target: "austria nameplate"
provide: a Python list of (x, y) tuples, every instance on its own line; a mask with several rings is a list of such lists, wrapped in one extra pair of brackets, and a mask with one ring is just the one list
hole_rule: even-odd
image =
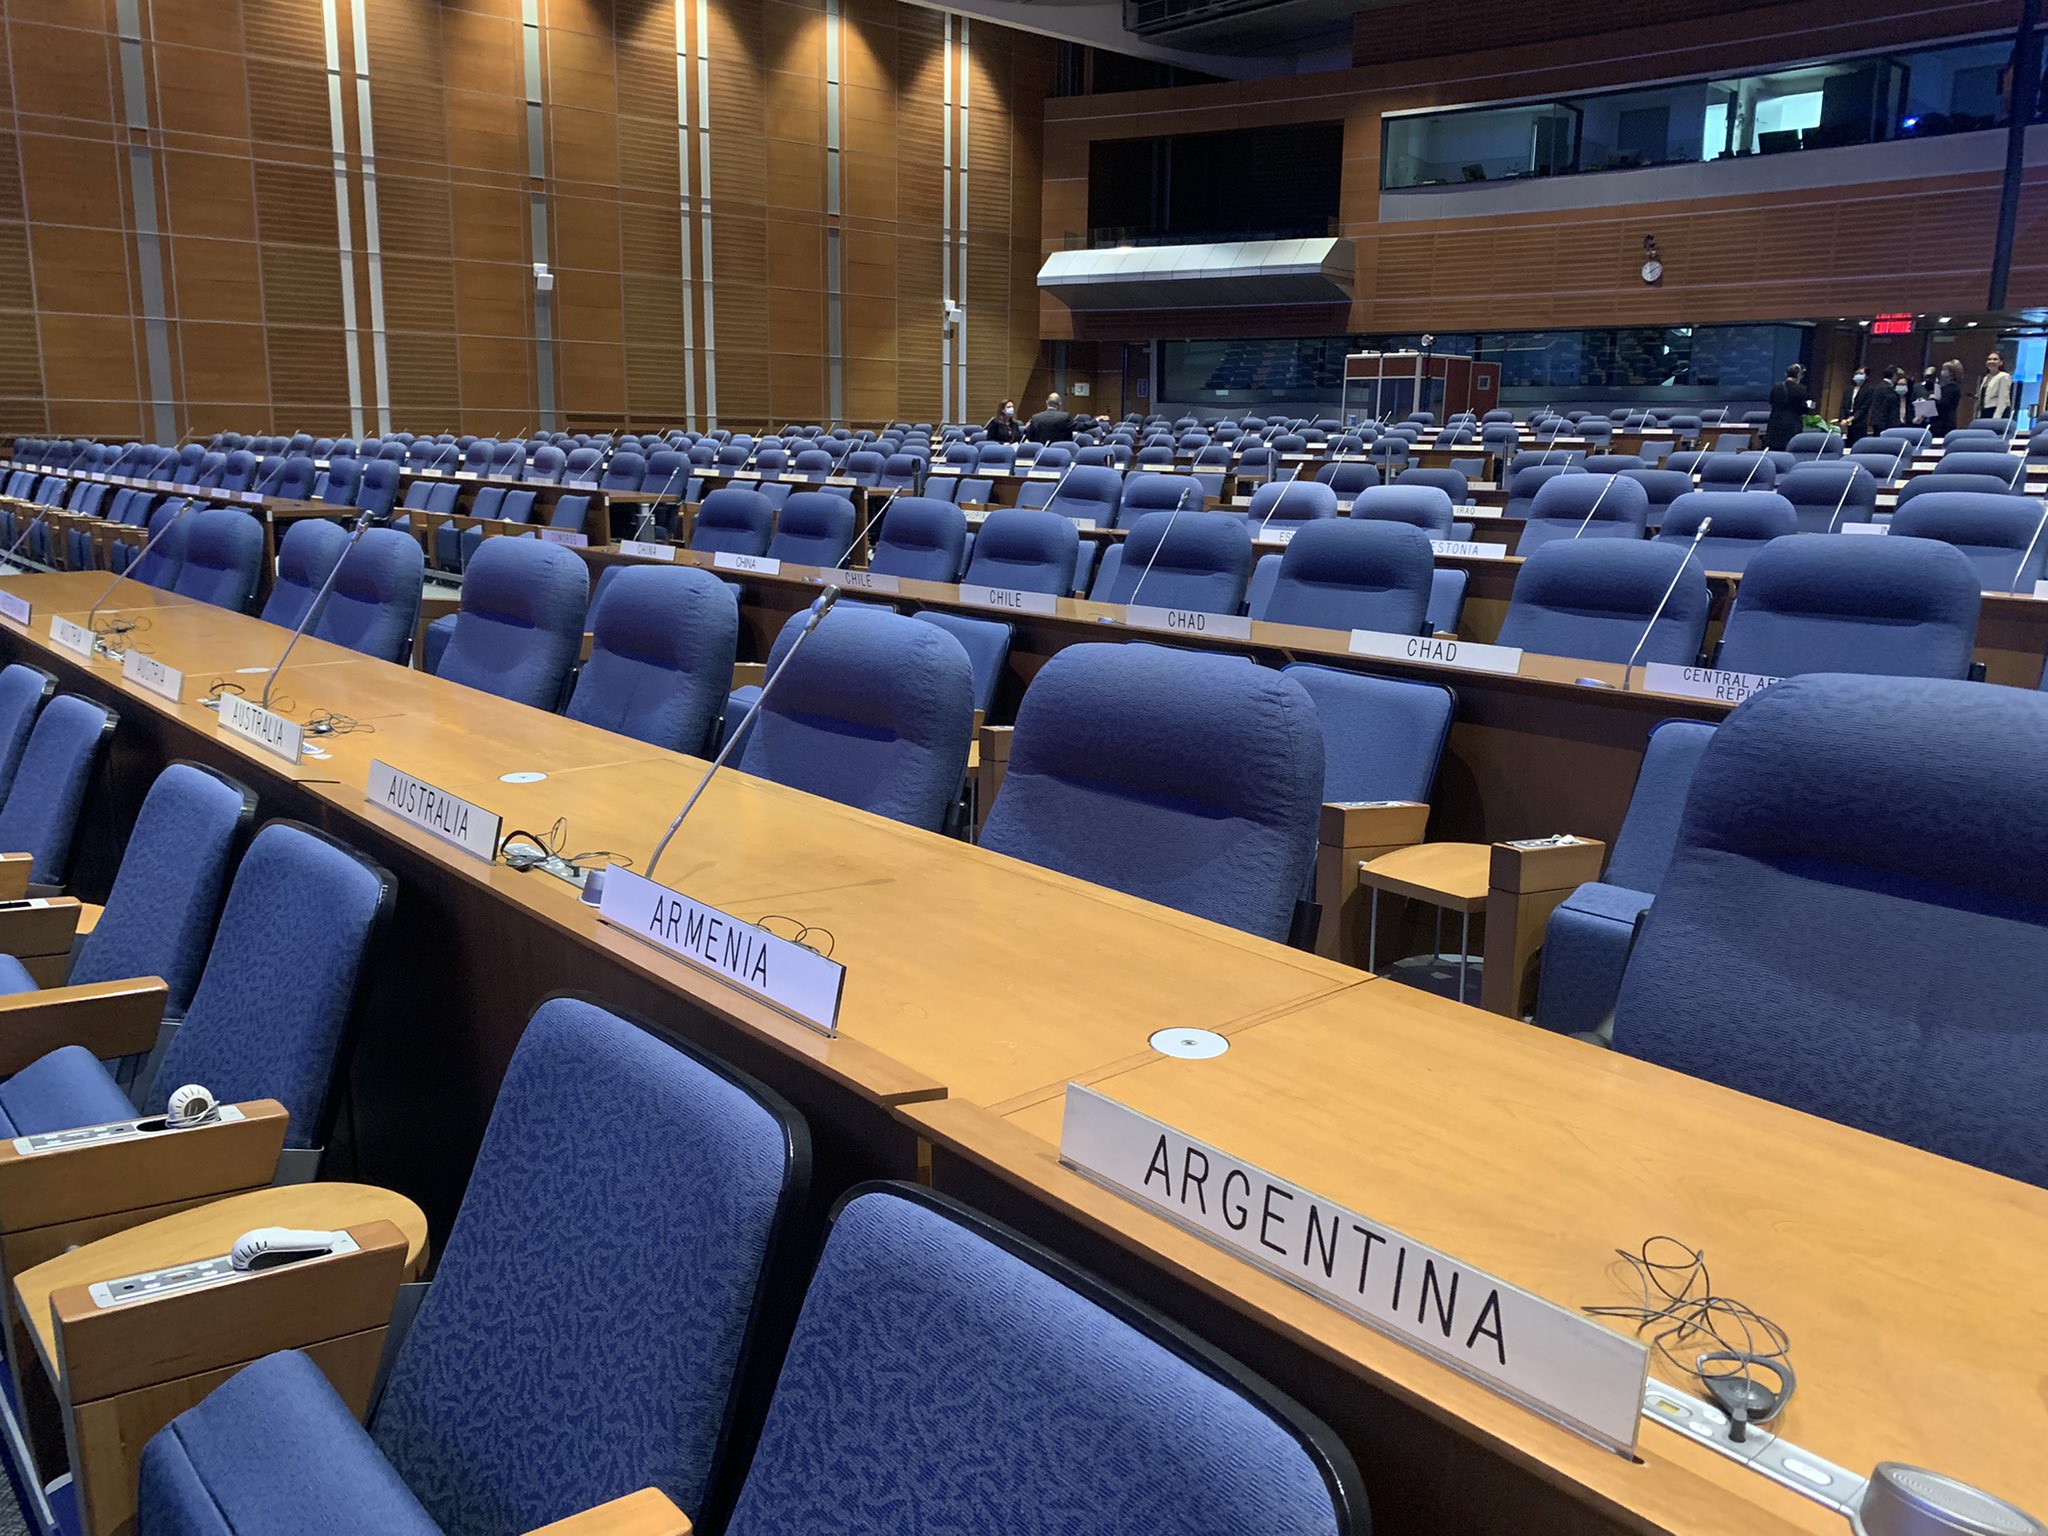
[(50, 631), (52, 642), (59, 647), (89, 660), (95, 655), (95, 634), (89, 627), (63, 618), (52, 616)]
[(727, 982), (827, 1035), (835, 1035), (846, 967), (806, 948), (618, 867), (607, 870), (600, 903), (600, 917), (627, 933)]
[(1157, 1212), (1378, 1330), (1623, 1456), (1634, 1454), (1649, 1360), (1646, 1345), (1486, 1273), (1078, 1084), (1068, 1084), (1060, 1151), (1062, 1161), (1122, 1196)]
[(395, 816), (458, 847), (487, 863), (495, 860), (500, 840), (501, 818), (483, 808), (415, 778), (379, 760), (371, 760), (366, 798)]
[(182, 702), (183, 673), (141, 653), (131, 647), (123, 657), (122, 670), (125, 679), (174, 703)]

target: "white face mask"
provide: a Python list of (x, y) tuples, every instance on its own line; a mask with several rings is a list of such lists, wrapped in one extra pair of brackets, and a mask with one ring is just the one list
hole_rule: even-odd
[(1896, 392), (1901, 395), (1907, 394), (1909, 389), (1908, 383), (1901, 382), (1896, 385)]
[(1859, 372), (1854, 375), (1854, 383), (1860, 386), (1866, 382), (1867, 374)]

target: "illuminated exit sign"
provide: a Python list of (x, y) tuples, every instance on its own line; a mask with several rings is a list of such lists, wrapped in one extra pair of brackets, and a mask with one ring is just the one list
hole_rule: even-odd
[(1870, 331), (1874, 335), (1906, 335), (1912, 332), (1915, 318), (1909, 314), (1880, 314), (1874, 317)]

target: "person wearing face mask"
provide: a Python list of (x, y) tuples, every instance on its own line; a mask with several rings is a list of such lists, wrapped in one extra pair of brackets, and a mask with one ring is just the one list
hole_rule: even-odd
[(1877, 436), (1887, 429), (1907, 425), (1908, 401), (1911, 387), (1909, 378), (1900, 369), (1893, 367), (1886, 370), (1879, 385), (1873, 392), (1866, 418), (1866, 435)]
[(999, 411), (985, 426), (988, 441), (1007, 444), (1014, 444), (1022, 441), (1023, 434), (1021, 426), (1017, 421), (1014, 401), (1006, 400)]
[(1960, 363), (1952, 360), (1939, 366), (1933, 388), (1933, 395), (1936, 409), (1930, 425), (1936, 437), (1944, 437), (1955, 430), (1962, 396), (1962, 371)]
[(1865, 419), (1873, 391), (1870, 386), (1867, 369), (1859, 366), (1854, 373), (1852, 385), (1843, 397), (1837, 424), (1844, 432), (1848, 443), (1852, 445), (1866, 434)]
[(1796, 362), (1788, 368), (1784, 379), (1771, 390), (1769, 396), (1770, 414), (1766, 429), (1765, 446), (1774, 451), (1785, 450), (1793, 436), (1803, 428), (1805, 416), (1813, 404), (1804, 384), (1804, 367)]

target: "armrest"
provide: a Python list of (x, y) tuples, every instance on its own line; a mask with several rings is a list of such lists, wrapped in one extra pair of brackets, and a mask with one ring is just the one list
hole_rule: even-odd
[(1376, 857), (1423, 841), (1431, 806), (1417, 802), (1333, 802), (1322, 805), (1315, 870), (1315, 899), (1322, 911), (1315, 952), (1357, 967), (1366, 965), (1370, 898), (1359, 878), (1359, 865)]
[(33, 856), (25, 853), (0, 853), (0, 900), (9, 901), (19, 900), (26, 897), (33, 866)]
[[(0, 1234), (131, 1212), (155, 1214), (156, 1207), (265, 1186), (273, 1179), (288, 1123), (288, 1112), (274, 1100), (259, 1100), (236, 1106), (243, 1117), (180, 1131), (161, 1131), (120, 1139), (93, 1141), (41, 1152), (23, 1153), (10, 1141), (0, 1143)], [(91, 1235), (102, 1236), (113, 1227), (102, 1227)]]
[(1006, 776), (1014, 734), (1014, 727), (983, 724), (979, 729), (976, 740), (975, 792), (976, 828), (977, 835), (993, 807)]
[(691, 1521), (659, 1490), (647, 1488), (538, 1529), (529, 1536), (691, 1536)]
[(103, 1059), (146, 1053), (154, 1047), (167, 1003), (167, 984), (157, 977), (60, 987), (0, 997), (0, 1074), (13, 1074), (61, 1046), (77, 1044)]
[(1568, 842), (1495, 843), (1492, 848), (1487, 905), (1483, 1007), (1519, 1019), (1532, 1007), (1537, 960), (1550, 914), (1580, 885), (1599, 878), (1607, 847), (1600, 840), (1575, 838)]
[(67, 897), (13, 901), (0, 904), (0, 954), (10, 954), (18, 958), (67, 953), (79, 931), (90, 932), (90, 925), (84, 921), (83, 906), (77, 899)]
[(273, 1353), (386, 1326), (404, 1276), (407, 1242), (399, 1228), (386, 1220), (348, 1229), (359, 1250), (312, 1259), (150, 1299), (103, 1308), (93, 1300), (88, 1285), (65, 1286), (49, 1296), (55, 1346), (66, 1397), (74, 1405), (258, 1359)]

